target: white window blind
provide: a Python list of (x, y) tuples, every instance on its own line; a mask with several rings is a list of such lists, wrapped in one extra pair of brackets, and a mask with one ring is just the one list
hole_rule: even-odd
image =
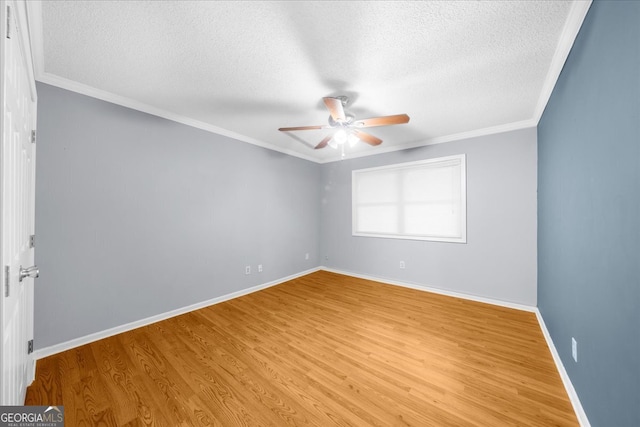
[(466, 199), (465, 154), (447, 157), (352, 171), (353, 234), (359, 236), (367, 236), (457, 242), (466, 243)]

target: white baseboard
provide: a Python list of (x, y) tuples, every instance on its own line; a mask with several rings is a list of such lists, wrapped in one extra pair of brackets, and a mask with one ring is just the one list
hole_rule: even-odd
[[(407, 288), (470, 300), (535, 313), (544, 336), (580, 424), (583, 427), (590, 427), (590, 424), (576, 392), (566, 371), (540, 313), (537, 307), (489, 298), (483, 297), (425, 286), (339, 270), (321, 266), (266, 283), (164, 313), (119, 326), (103, 331), (37, 350), (33, 353), (34, 361), (83, 345), (144, 326), (239, 297), (277, 285), (320, 270)], [(35, 362), (34, 365), (34, 377), (35, 375)]]
[(546, 341), (564, 385), (573, 407), (579, 422), (582, 427), (591, 427), (590, 423), (582, 406), (578, 396), (566, 371), (548, 330), (541, 314), (536, 307), (535, 313)]
[(366, 275), (343, 271), (322, 266), (320, 269), (326, 271), (383, 283), (423, 291), (475, 301), (535, 313), (537, 319), (553, 358), (579, 422), (582, 427), (590, 427), (590, 424), (576, 392), (566, 371), (540, 313), (537, 307), (520, 304), (462, 293), (409, 283), (397, 281)]
[(55, 354), (112, 336), (177, 316), (239, 297), (262, 290), (317, 271), (321, 268), (318, 267), (269, 282), (228, 294), (184, 307), (119, 326), (102, 331), (36, 350), (33, 354), (35, 361)]
[(468, 294), (432, 287), (405, 282), (356, 273), (334, 269), (323, 266), (319, 269), (335, 273), (364, 279), (392, 285), (453, 297), (494, 305), (525, 311), (532, 312), (536, 312), (536, 307), (528, 305), (484, 297)]
[(30, 359), (28, 360), (27, 373), (27, 384), (31, 384), (35, 379), (36, 371), (36, 362), (37, 362), (36, 358), (32, 355), (30, 355)]

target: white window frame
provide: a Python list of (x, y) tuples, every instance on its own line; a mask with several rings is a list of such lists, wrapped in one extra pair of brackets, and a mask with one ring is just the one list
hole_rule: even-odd
[[(466, 154), (456, 155), (411, 162), (390, 165), (379, 167), (355, 170), (352, 171), (352, 236), (375, 237), (399, 239), (421, 240), (441, 242), (466, 243), (467, 239), (466, 214)], [(459, 161), (460, 169), (460, 198), (459, 202), (460, 210), (459, 220), (460, 220), (459, 228), (460, 232), (458, 235), (414, 235), (401, 232), (397, 233), (390, 233), (358, 231), (358, 199), (357, 194), (358, 184), (358, 178), (363, 174), (374, 173), (380, 171), (390, 172), (396, 171), (400, 174), (408, 170), (421, 166), (432, 168), (442, 167)], [(397, 205), (399, 212), (403, 212), (404, 206), (408, 203), (403, 200), (397, 200)], [(402, 229), (403, 225), (403, 216), (399, 214), (398, 221)]]

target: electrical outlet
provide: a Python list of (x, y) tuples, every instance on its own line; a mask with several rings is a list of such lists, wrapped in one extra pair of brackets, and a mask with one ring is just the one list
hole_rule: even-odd
[(400, 269), (405, 269), (405, 263), (404, 261), (400, 261), (399, 266)]
[(572, 336), (571, 340), (572, 344), (572, 356), (575, 362), (577, 362), (578, 356), (577, 341)]
[(309, 253), (306, 253), (305, 256), (305, 260), (309, 260)]
[(251, 268), (248, 264), (246, 267), (245, 265), (245, 273), (246, 275), (250, 275), (251, 273)]
[(263, 267), (262, 264), (259, 264), (258, 267), (258, 272), (262, 272), (263, 271)]

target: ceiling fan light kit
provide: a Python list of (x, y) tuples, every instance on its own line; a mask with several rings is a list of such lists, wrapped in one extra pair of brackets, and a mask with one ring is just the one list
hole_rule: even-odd
[(401, 114), (386, 116), (375, 117), (361, 120), (355, 120), (355, 115), (345, 112), (344, 108), (347, 104), (349, 100), (347, 96), (338, 96), (336, 97), (327, 97), (323, 98), (324, 103), (330, 113), (328, 120), (328, 125), (317, 125), (279, 128), (278, 130), (285, 132), (305, 130), (310, 130), (333, 129), (333, 132), (316, 145), (314, 149), (321, 149), (328, 145), (335, 149), (341, 148), (343, 158), (344, 156), (344, 146), (348, 143), (352, 148), (359, 140), (373, 146), (376, 146), (382, 143), (382, 140), (366, 132), (361, 131), (360, 129), (369, 127), (384, 126), (408, 123), (410, 119), (407, 114)]

